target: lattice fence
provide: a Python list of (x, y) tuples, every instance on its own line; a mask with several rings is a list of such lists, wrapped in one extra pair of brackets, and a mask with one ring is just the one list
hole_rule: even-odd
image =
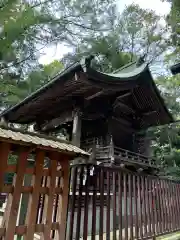
[[(68, 165), (69, 167), (68, 159), (65, 154), (61, 155), (60, 153), (46, 151), (41, 149), (37, 149), (32, 153), (33, 148), (19, 146), (13, 147), (15, 146), (8, 143), (2, 143), (0, 146), (0, 191), (1, 195), (6, 197), (6, 208), (4, 213), (1, 217), (0, 239), (10, 240), (13, 239), (19, 239), (28, 240), (35, 239), (35, 237), (39, 237), (39, 239), (64, 239), (65, 235), (66, 216), (68, 196), (69, 172)], [(12, 182), (5, 181), (8, 175), (12, 175)]]

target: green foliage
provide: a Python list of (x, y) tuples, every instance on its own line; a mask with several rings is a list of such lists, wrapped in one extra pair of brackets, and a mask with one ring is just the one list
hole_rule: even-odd
[[(180, 122), (172, 124), (150, 129), (148, 133), (153, 139), (152, 143), (152, 147), (154, 155), (159, 161), (160, 165), (162, 166), (162, 170), (161, 174), (175, 179), (180, 178)], [(162, 90), (162, 94), (170, 111), (171, 111), (175, 119), (179, 119), (180, 115), (180, 101), (179, 97), (180, 87), (180, 75), (170, 77), (159, 77), (157, 80), (160, 89)]]
[(3, 89), (4, 95), (3, 101), (8, 105), (13, 105), (18, 102), (23, 100), (26, 97), (37, 90), (38, 89), (46, 84), (59, 72), (63, 69), (63, 67), (62, 63), (58, 61), (55, 61), (49, 64), (50, 65), (39, 66), (39, 69), (32, 71), (25, 77), (24, 81), (20, 81), (17, 85), (9, 85), (6, 83)]
[(173, 47), (173, 51), (171, 55), (170, 54), (170, 58), (174, 58), (172, 59), (175, 60), (179, 61), (180, 53), (180, 1), (178, 0), (164, 0), (171, 3), (171, 10), (168, 16), (167, 17), (167, 21), (168, 23), (171, 27), (171, 39)]
[(130, 62), (137, 59), (137, 57), (145, 55), (145, 60), (151, 63), (159, 60), (162, 54), (167, 49), (168, 43), (166, 33), (168, 27), (161, 23), (162, 18), (150, 10), (145, 10), (139, 7), (138, 5), (132, 4), (125, 9), (121, 15), (117, 16), (113, 14), (108, 17), (111, 19), (112, 25), (111, 29), (108, 32), (86, 37), (85, 37), (81, 43), (77, 42), (74, 52), (65, 56), (64, 60), (65, 64), (75, 61), (87, 55), (93, 54), (98, 57), (95, 66), (97, 69), (105, 71), (110, 72), (117, 69)]
[(17, 156), (15, 155), (10, 154), (10, 155), (8, 159), (8, 164), (10, 165), (17, 164)]
[[(44, 84), (48, 80), (44, 80), (47, 70), (47, 74), (50, 78), (49, 69), (42, 69), (43, 67), (39, 66), (38, 59), (40, 54), (40, 50), (52, 44), (64, 43), (73, 45), (73, 42), (81, 41), (82, 38), (91, 34), (96, 34), (97, 31), (107, 31), (111, 25), (105, 12), (112, 12), (115, 5), (112, 1), (105, 0), (87, 1), (82, 1), (78, 0), (74, 1), (44, 0), (45, 1), (29, 0), (24, 1), (16, 0), (1, 0), (0, 3), (0, 90), (0, 107), (6, 107), (17, 102), (23, 97)], [(31, 88), (28, 84), (27, 92), (23, 86), (26, 80), (30, 83), (31, 81)], [(42, 72), (43, 72), (43, 79), (38, 84), (34, 83), (39, 79)]]

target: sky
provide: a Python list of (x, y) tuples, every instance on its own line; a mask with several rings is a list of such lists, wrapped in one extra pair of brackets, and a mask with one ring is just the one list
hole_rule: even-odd
[[(160, 0), (118, 0), (118, 7), (120, 12), (122, 12), (127, 4), (128, 5), (129, 5), (133, 3), (140, 5), (140, 7), (144, 8), (145, 9), (150, 9), (154, 10), (157, 14), (162, 15), (166, 15), (170, 11), (170, 7), (169, 3), (165, 2), (163, 2)], [(60, 44), (57, 46), (50, 46), (47, 48), (43, 49), (43, 51), (41, 51), (41, 57), (39, 58), (39, 62), (42, 64), (48, 64), (52, 62), (52, 61), (56, 59), (58, 60), (62, 58), (64, 54), (65, 54), (70, 51), (70, 48), (64, 45)]]

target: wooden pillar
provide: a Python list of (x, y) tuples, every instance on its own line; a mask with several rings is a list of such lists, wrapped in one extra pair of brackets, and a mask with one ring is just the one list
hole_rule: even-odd
[(72, 140), (72, 144), (78, 147), (80, 147), (81, 135), (81, 114), (82, 116), (80, 109), (76, 109), (74, 112), (73, 123)]
[(92, 149), (92, 153), (90, 157), (90, 159), (91, 163), (96, 164), (96, 140), (94, 137), (93, 142)]
[(114, 145), (112, 136), (111, 135), (110, 149), (110, 154), (111, 164), (114, 164), (115, 163), (114, 150)]
[[(72, 139), (72, 144), (78, 147), (80, 147), (81, 139), (81, 114), (80, 109), (75, 109), (73, 119), (73, 124)], [(71, 171), (71, 180), (70, 184), (72, 187), (73, 182), (72, 181), (74, 174), (74, 168), (72, 168)], [(76, 164), (74, 160), (73, 163), (74, 164)]]

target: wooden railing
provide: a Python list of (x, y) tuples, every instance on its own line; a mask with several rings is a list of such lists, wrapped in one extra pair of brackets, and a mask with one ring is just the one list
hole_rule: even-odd
[(156, 159), (151, 158), (153, 157), (148, 157), (140, 154), (129, 151), (118, 147), (114, 147), (113, 149), (110, 146), (106, 147), (97, 147), (96, 150), (96, 159), (99, 161), (104, 161), (109, 159), (109, 162), (113, 156), (115, 162), (122, 163), (139, 164), (139, 165), (151, 167), (156, 168), (158, 168), (158, 166), (156, 162)]
[(121, 148), (115, 147), (114, 149), (114, 153), (116, 158), (121, 158), (119, 159), (124, 160), (130, 162), (134, 162), (141, 163), (143, 165), (148, 165), (154, 167), (158, 167), (157, 164), (156, 159), (152, 158), (153, 157), (148, 157), (141, 154), (135, 153)]
[[(122, 239), (126, 240), (133, 239), (156, 239), (156, 237), (180, 230), (180, 184), (169, 180), (161, 179), (157, 177), (143, 176), (125, 171), (120, 168), (105, 167), (93, 165), (80, 165), (72, 167), (74, 173), (72, 177), (73, 185), (69, 197), (69, 206), (67, 224), (67, 230), (66, 239), (70, 240), (89, 239), (95, 240), (96, 239)], [(92, 168), (93, 170), (93, 183), (92, 180)]]
[[(113, 163), (115, 162), (121, 164), (119, 163), (124, 163), (128, 164), (135, 165), (135, 164), (143, 167), (148, 167), (156, 169), (160, 168), (159, 167), (155, 159), (151, 157), (146, 156), (115, 146), (112, 145), (114, 144), (111, 144), (107, 146), (103, 146), (102, 141), (102, 139), (95, 138), (91, 138), (81, 143), (81, 147), (86, 151), (93, 155), (94, 158), (98, 161), (104, 163), (110, 162)], [(99, 142), (99, 144), (96, 143)]]

